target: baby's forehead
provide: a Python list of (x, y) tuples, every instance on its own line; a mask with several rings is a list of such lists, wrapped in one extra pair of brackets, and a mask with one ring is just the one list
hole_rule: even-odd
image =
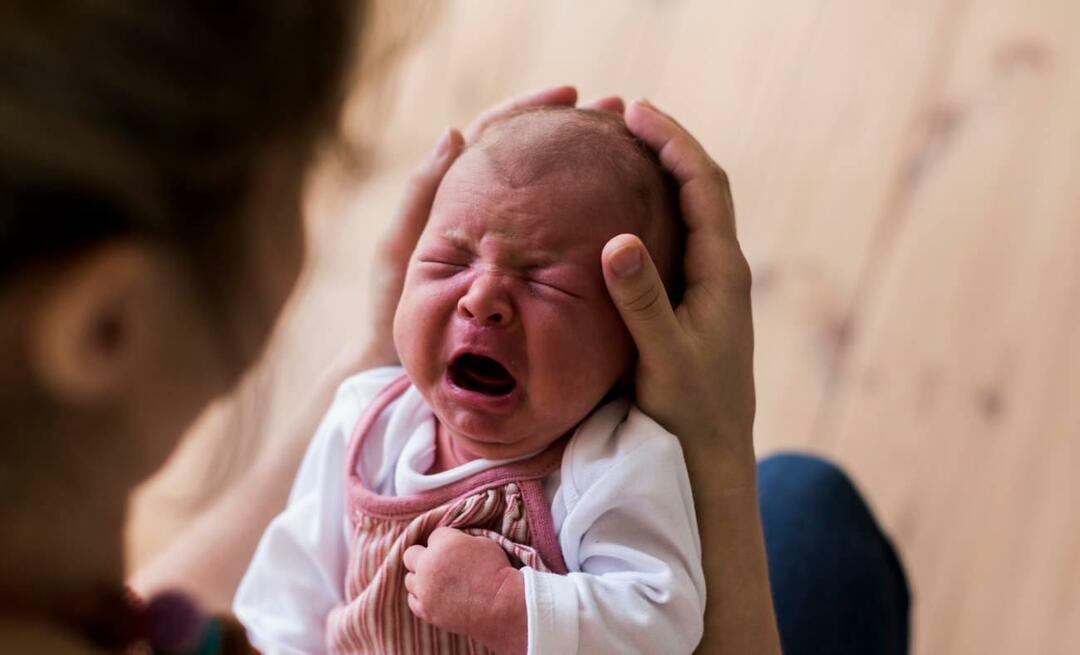
[[(447, 192), (469, 188), (482, 205), (497, 206), (485, 200), (493, 189), (533, 191), (543, 187), (544, 194), (522, 193), (532, 210), (547, 203), (562, 202), (563, 216), (584, 217), (594, 230), (576, 225), (578, 235), (599, 230), (609, 237), (619, 233), (635, 233), (644, 240), (666, 279), (682, 252), (674, 190), (654, 153), (628, 131), (620, 115), (564, 107), (528, 109), (501, 119), (488, 126), (477, 141), (466, 149), (443, 182)], [(574, 211), (574, 205), (595, 207), (595, 211)], [(559, 211), (539, 212), (550, 217)]]
[(473, 250), (482, 238), (501, 241), (520, 248), (541, 247), (553, 253), (588, 244), (601, 246), (609, 237), (621, 232), (639, 232), (642, 224), (640, 211), (612, 187), (593, 176), (569, 175), (559, 170), (527, 183), (511, 183), (482, 156), (466, 154), (445, 178), (428, 224), (428, 233), (440, 236), (449, 244)]
[(629, 133), (620, 117), (612, 114), (568, 108), (534, 108), (511, 115), (488, 126), (472, 149), (486, 156), (491, 166), (503, 175), (511, 186), (524, 185), (544, 176), (561, 175), (572, 178), (600, 180), (614, 187), (641, 193), (648, 187), (662, 185), (662, 179), (652, 155)]

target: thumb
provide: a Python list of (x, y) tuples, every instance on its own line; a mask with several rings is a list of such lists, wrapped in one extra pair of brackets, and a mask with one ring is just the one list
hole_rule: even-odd
[(623, 234), (609, 239), (602, 252), (602, 263), (603, 273), (608, 292), (638, 348), (639, 356), (646, 361), (651, 361), (676, 340), (679, 330), (679, 325), (660, 277), (646, 248), (637, 236)]

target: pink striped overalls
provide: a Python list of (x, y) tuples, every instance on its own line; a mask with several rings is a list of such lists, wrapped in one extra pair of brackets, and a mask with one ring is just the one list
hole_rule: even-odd
[(412, 496), (390, 497), (374, 494), (364, 486), (356, 470), (365, 437), (381, 412), (409, 387), (409, 380), (403, 376), (381, 391), (359, 421), (351, 439), (346, 460), (346, 505), (352, 537), (344, 586), (345, 603), (334, 609), (327, 620), (327, 641), (331, 654), (375, 653), (427, 655), (489, 653), (486, 648), (465, 636), (449, 633), (417, 619), (407, 606), (404, 578), (403, 552), (413, 544), (425, 544), (430, 533), (438, 527), (448, 526), (493, 539), (506, 550), (513, 564), (563, 574), (567, 573), (543, 489), (543, 479), (559, 468), (566, 439), (562, 439), (532, 458), (489, 469), (452, 484)]

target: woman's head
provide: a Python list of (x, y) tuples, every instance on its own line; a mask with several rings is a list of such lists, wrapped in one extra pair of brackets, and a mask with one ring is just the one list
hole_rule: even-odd
[[(92, 440), (77, 447), (131, 451), (144, 475), (158, 466), (179, 432), (208, 398), (232, 382), (258, 351), (297, 274), (302, 250), (299, 200), (304, 168), (318, 139), (335, 127), (345, 69), (365, 3), (346, 0), (255, 0), (227, 3), (191, 0), (122, 3), (84, 0), (45, 3), (17, 0), (0, 7), (0, 316), (0, 337), (0, 406), (10, 427), (0, 436), (5, 478), (13, 473), (7, 462), (29, 464), (77, 445), (62, 441), (82, 432)], [(113, 444), (107, 435), (153, 438), (144, 444)]]

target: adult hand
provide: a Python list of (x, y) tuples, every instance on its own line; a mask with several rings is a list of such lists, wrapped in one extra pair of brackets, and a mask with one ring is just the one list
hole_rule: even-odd
[(648, 414), (682, 439), (692, 471), (721, 477), (733, 490), (755, 484), (755, 464), (752, 440), (755, 399), (752, 368), (753, 338), (750, 299), (750, 271), (736, 239), (732, 201), (727, 176), (695, 139), (672, 118), (641, 99), (630, 104), (624, 116), (629, 129), (658, 153), (661, 162), (678, 183), (680, 207), (688, 231), (685, 255), (685, 294), (679, 306), (673, 309), (647, 250), (638, 237), (622, 234), (610, 240), (603, 250), (602, 263), (607, 288), (639, 350), (636, 376), (636, 403)]
[[(528, 107), (545, 106), (575, 106), (578, 92), (571, 86), (559, 86), (525, 94), (510, 99), (482, 113), (462, 132), (450, 127), (445, 131), (431, 155), (417, 167), (410, 178), (404, 198), (393, 221), (380, 238), (372, 268), (372, 303), (370, 309), (370, 340), (361, 357), (359, 368), (398, 364), (399, 360), (392, 339), (393, 318), (402, 289), (409, 258), (426, 224), (437, 189), (443, 177), (467, 143), (473, 142), (490, 123), (511, 112)], [(619, 113), (624, 111), (623, 101), (615, 96), (607, 96), (586, 104), (588, 108)]]
[(681, 304), (673, 310), (655, 268), (642, 242), (632, 235), (618, 235), (607, 243), (601, 257), (607, 288), (639, 350), (636, 379), (637, 405), (679, 437), (685, 452), (696, 504), (708, 593), (704, 637), (696, 652), (717, 655), (749, 653), (781, 653), (772, 602), (758, 503), (752, 433), (755, 405), (752, 364), (753, 343), (749, 268), (736, 240), (733, 206), (726, 174), (676, 121), (643, 100), (632, 103), (625, 113), (628, 128), (658, 153), (661, 162), (678, 183), (681, 213), (688, 229), (684, 266), (686, 288)]

